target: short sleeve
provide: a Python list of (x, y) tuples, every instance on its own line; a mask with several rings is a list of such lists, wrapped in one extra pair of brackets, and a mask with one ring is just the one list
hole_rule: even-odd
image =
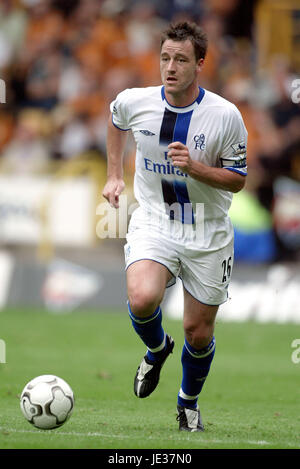
[(115, 100), (111, 102), (110, 106), (110, 110), (112, 114), (112, 121), (115, 126), (121, 130), (125, 131), (130, 130), (129, 119), (129, 112), (128, 93), (128, 89), (118, 94)]
[(220, 156), (219, 155), (220, 166), (226, 169), (240, 174), (246, 176), (247, 174), (247, 131), (240, 113), (237, 108), (230, 108), (228, 113), (226, 115), (226, 119), (224, 123), (224, 130), (222, 146)]

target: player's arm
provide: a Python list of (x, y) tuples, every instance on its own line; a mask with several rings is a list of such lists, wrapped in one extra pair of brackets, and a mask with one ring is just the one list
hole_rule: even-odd
[(181, 171), (187, 173), (193, 178), (210, 186), (235, 193), (240, 191), (244, 187), (246, 178), (245, 176), (236, 172), (223, 168), (211, 167), (201, 162), (191, 159), (188, 148), (180, 142), (174, 142), (169, 145), (168, 157), (172, 158), (173, 165), (181, 169)]
[(119, 208), (119, 197), (125, 186), (123, 178), (123, 159), (127, 137), (127, 132), (117, 128), (112, 122), (112, 115), (110, 115), (107, 132), (107, 181), (103, 190), (102, 194), (114, 208)]

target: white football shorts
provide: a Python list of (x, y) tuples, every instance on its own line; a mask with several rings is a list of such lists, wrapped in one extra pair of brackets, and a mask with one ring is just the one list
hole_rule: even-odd
[(133, 214), (131, 218), (124, 248), (126, 269), (133, 263), (142, 260), (152, 260), (162, 264), (169, 270), (173, 277), (167, 286), (174, 285), (177, 277), (181, 278), (184, 288), (201, 303), (209, 305), (220, 305), (228, 299), (228, 289), (233, 263), (233, 238), (224, 246), (213, 250), (199, 247), (199, 243), (186, 242), (185, 237), (178, 237), (172, 233), (157, 226), (150, 225), (144, 212), (139, 208)]

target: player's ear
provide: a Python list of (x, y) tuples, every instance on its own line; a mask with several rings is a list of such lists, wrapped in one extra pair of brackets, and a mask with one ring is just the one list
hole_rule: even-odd
[(202, 69), (204, 63), (204, 59), (202, 58), (200, 58), (197, 63), (198, 72), (200, 72)]

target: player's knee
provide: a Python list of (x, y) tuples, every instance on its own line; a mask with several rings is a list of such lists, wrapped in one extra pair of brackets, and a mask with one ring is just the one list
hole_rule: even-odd
[(159, 298), (150, 291), (146, 290), (141, 290), (133, 292), (129, 295), (129, 302), (131, 310), (133, 314), (139, 317), (145, 317), (152, 314), (159, 305), (161, 300), (160, 298)]
[(199, 324), (187, 323), (184, 324), (184, 330), (186, 339), (189, 344), (194, 348), (199, 350), (205, 347), (209, 344), (212, 339), (214, 331), (214, 323), (204, 321)]

